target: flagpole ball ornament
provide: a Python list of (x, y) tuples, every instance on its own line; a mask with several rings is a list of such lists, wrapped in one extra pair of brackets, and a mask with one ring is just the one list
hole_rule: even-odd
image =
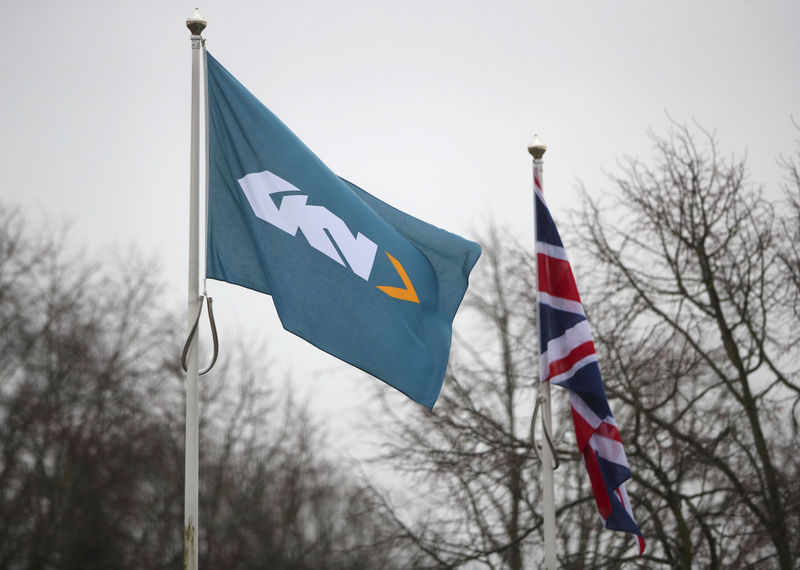
[(192, 35), (197, 36), (201, 35), (202, 31), (206, 28), (207, 22), (204, 17), (200, 14), (199, 8), (195, 8), (194, 12), (190, 18), (187, 18), (186, 23), (187, 28), (191, 31)]
[(542, 159), (543, 155), (546, 151), (547, 147), (543, 142), (538, 136), (539, 135), (534, 135), (533, 141), (531, 143), (528, 147), (528, 152), (532, 155), (534, 159), (538, 160)]

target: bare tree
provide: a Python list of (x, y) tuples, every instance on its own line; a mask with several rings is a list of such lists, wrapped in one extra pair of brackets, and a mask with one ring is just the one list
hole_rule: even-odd
[[(628, 440), (638, 502), (646, 507), (645, 533), (654, 537), (644, 565), (659, 563), (675, 567), (796, 567), (798, 560), (798, 472), (800, 465), (794, 453), (787, 453), (796, 438), (791, 407), (799, 395), (797, 316), (790, 308), (798, 293), (796, 275), (790, 270), (794, 245), (789, 228), (797, 229), (797, 218), (787, 218), (747, 180), (745, 160), (721, 158), (714, 135), (676, 124), (667, 137), (653, 137), (657, 154), (653, 166), (629, 159), (622, 176), (614, 180), (619, 198), (610, 209), (601, 210), (599, 203), (588, 198), (580, 230), (606, 278), (591, 303), (604, 311), (594, 322), (600, 328), (599, 343), (605, 355), (607, 390), (626, 404), (621, 417), (636, 430)], [(619, 214), (612, 221), (605, 211)]]
[[(2, 305), (2, 391), (0, 399), (0, 477), (4, 491), (0, 505), (0, 567), (121, 568), (138, 564), (130, 545), (138, 543), (143, 528), (137, 519), (145, 510), (140, 491), (160, 469), (155, 469), (167, 451), (158, 420), (149, 413), (148, 396), (164, 379), (159, 363), (149, 358), (150, 343), (164, 337), (147, 295), (154, 289), (147, 266), (132, 258), (125, 259), (120, 273), (103, 272), (64, 252), (59, 235), (33, 238), (18, 213), (3, 209), (3, 216), (9, 221), (0, 232), (0, 280), (4, 283)], [(125, 272), (124, 267), (135, 267), (139, 271)]]
[[(380, 422), (390, 425), (379, 459), (411, 477), (415, 491), (427, 505), (420, 513), (386, 500), (386, 508), (403, 528), (402, 537), (421, 553), (417, 567), (447, 567), (530, 568), (542, 564), (541, 463), (530, 432), (538, 382), (535, 261), (532, 249), (519, 244), (508, 233), (492, 228), (481, 242), (485, 250), (464, 303), (469, 332), (457, 336), (442, 394), (433, 415), (422, 412), (403, 417), (387, 404)], [(635, 540), (604, 530), (596, 509), (592, 491), (575, 444), (565, 400), (566, 392), (556, 388), (553, 393), (557, 413), (554, 438), (562, 464), (557, 471), (557, 520), (559, 527), (559, 566), (566, 568), (615, 568), (635, 558)], [(625, 438), (624, 421), (619, 424)], [(387, 413), (394, 421), (385, 422)]]
[(540, 495), (538, 461), (531, 449), (529, 434), (537, 380), (535, 332), (535, 286), (532, 259), (509, 235), (493, 230), (483, 242), (484, 255), (474, 274), (465, 304), (470, 333), (457, 338), (445, 384), (433, 415), (420, 410), (408, 417), (401, 416), (391, 405), (385, 405), (379, 425), (388, 426), (380, 458), (411, 478), (416, 492), (424, 497), (423, 513), (404, 510), (387, 499), (387, 506), (403, 529), (403, 537), (420, 552), (419, 567), (453, 567), (461, 565), (521, 569), (530, 558), (539, 559), (535, 549), (541, 543), (540, 530), (542, 520), (536, 505)]
[[(182, 332), (176, 332), (176, 319), (162, 308), (152, 267), (135, 255), (126, 255), (115, 264), (87, 264), (84, 254), (70, 254), (62, 236), (31, 231), (20, 214), (0, 205), (0, 568), (154, 568), (175, 568), (182, 560), (183, 458), (183, 376), (177, 364)], [(375, 495), (324, 452), (323, 424), (310, 420), (305, 404), (300, 404), (242, 349), (204, 380), (201, 443), (203, 533), (200, 537), (202, 558), (209, 567), (236, 569), (262, 568), (297, 569), (394, 568), (397, 550), (383, 529), (392, 522), (380, 517)]]
[[(783, 189), (787, 203), (788, 213), (781, 217), (780, 231), (782, 232), (779, 256), (788, 277), (787, 282), (787, 293), (789, 305), (792, 309), (795, 319), (800, 318), (800, 140), (798, 140), (798, 149), (793, 156), (780, 158), (779, 163), (784, 169), (786, 175)], [(796, 411), (799, 398), (795, 400), (793, 410)], [(799, 132), (800, 125), (794, 123)]]
[[(577, 268), (587, 314), (594, 331), (607, 392), (630, 460), (634, 480), (628, 487), (638, 522), (649, 542), (644, 557), (638, 557), (627, 534), (607, 532), (600, 523), (568, 422), (562, 420), (556, 439), (563, 462), (556, 474), (558, 484), (559, 564), (566, 568), (731, 568), (794, 568), (800, 559), (800, 460), (793, 450), (798, 433), (800, 330), (798, 326), (800, 207), (797, 160), (786, 160), (788, 207), (777, 207), (748, 181), (744, 160), (722, 158), (713, 135), (676, 125), (666, 138), (654, 137), (656, 157), (651, 165), (630, 159), (614, 182), (617, 198), (608, 209), (588, 197), (578, 222), (563, 232)], [(539, 560), (540, 534), (538, 464), (527, 437), (536, 379), (535, 290), (530, 253), (496, 231), (483, 243), (486, 251), (465, 304), (472, 313), (471, 329), (486, 333), (457, 339), (451, 366), (435, 413), (404, 416), (388, 405), (383, 414), (394, 414), (394, 426), (384, 445), (382, 459), (411, 478), (425, 505), (414, 511), (386, 498), (386, 507), (402, 529), (402, 538), (417, 549), (420, 567), (474, 566), (516, 568)]]
[(239, 347), (237, 356), (204, 378), (201, 430), (203, 437), (201, 511), (204, 516), (201, 557), (209, 567), (240, 569), (274, 568), (279, 569), (313, 568), (318, 569), (398, 568), (394, 560), (401, 557), (392, 541), (386, 539), (391, 521), (381, 518), (376, 496), (344, 467), (321, 453), (326, 446), (323, 423), (312, 419), (307, 405), (296, 402), (290, 390), (265, 382), (264, 363), (257, 364), (247, 355), (251, 348)]

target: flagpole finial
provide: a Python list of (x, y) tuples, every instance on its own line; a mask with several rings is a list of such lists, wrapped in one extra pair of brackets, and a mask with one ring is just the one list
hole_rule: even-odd
[(196, 7), (191, 17), (186, 19), (186, 26), (191, 32), (193, 36), (200, 36), (203, 30), (206, 28), (207, 22), (200, 12)]
[(539, 135), (534, 135), (533, 141), (531, 143), (528, 147), (528, 151), (533, 157), (533, 158), (538, 160), (542, 158), (547, 148), (547, 147), (543, 142), (538, 136)]

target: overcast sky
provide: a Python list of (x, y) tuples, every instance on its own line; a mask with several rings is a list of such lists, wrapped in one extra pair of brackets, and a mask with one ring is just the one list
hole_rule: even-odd
[[(536, 132), (546, 142), (545, 191), (557, 221), (563, 220), (576, 199), (577, 180), (593, 192), (610, 188), (604, 172), (616, 172), (619, 157), (652, 155), (647, 129), (664, 134), (670, 117), (680, 122), (696, 121), (717, 133), (724, 152), (748, 155), (752, 178), (773, 193), (780, 177), (775, 158), (795, 151), (798, 134), (790, 119), (800, 120), (800, 3), (795, 0), (635, 1), (540, 1), (364, 0), (267, 2), (207, 0), (198, 5), (209, 24), (204, 34), (209, 51), (336, 172), (395, 206), (439, 226), (471, 238), (490, 218), (510, 226), (520, 239), (532, 244), (530, 157), (525, 149)], [(191, 51), (186, 21), (196, 4), (161, 0), (52, 2), (2, 0), (0, 46), (0, 199), (29, 213), (72, 222), (74, 240), (95, 249), (133, 245), (159, 256), (175, 310), (185, 310)], [(335, 408), (354, 413), (365, 396), (363, 374), (347, 369), (280, 329), (269, 298), (216, 282), (209, 286), (224, 334), (235, 335), (239, 327), (260, 331), (273, 345), (270, 360), (286, 372), (298, 361), (313, 362), (314, 378), (297, 381), (316, 393), (344, 386)]]

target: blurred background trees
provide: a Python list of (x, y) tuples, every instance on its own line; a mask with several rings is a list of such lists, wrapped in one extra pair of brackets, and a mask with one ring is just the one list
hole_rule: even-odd
[(387, 495), (386, 507), (405, 530), (408, 548), (421, 554), (416, 567), (455, 567), (466, 564), (482, 567), (521, 569), (531, 558), (541, 525), (539, 461), (530, 446), (530, 421), (535, 399), (536, 367), (536, 328), (534, 267), (530, 255), (507, 234), (493, 229), (481, 240), (483, 255), (473, 274), (463, 308), (474, 328), (466, 337), (458, 337), (442, 391), (433, 414), (421, 409), (405, 415), (387, 401), (373, 422), (384, 432), (381, 459), (408, 478), (424, 499), (419, 512), (399, 507)]
[[(563, 463), (556, 473), (560, 566), (567, 568), (796, 568), (800, 557), (800, 460), (792, 450), (797, 441), (800, 388), (800, 328), (798, 324), (800, 208), (800, 181), (797, 158), (781, 159), (787, 174), (784, 201), (770, 200), (749, 180), (744, 159), (722, 157), (713, 134), (678, 124), (664, 137), (654, 135), (653, 161), (627, 160), (603, 204), (584, 192), (584, 202), (571, 227), (565, 224), (561, 234), (572, 257), (597, 346), (606, 387), (631, 465), (633, 480), (628, 486), (637, 519), (649, 545), (644, 557), (638, 557), (631, 537), (604, 530), (576, 452), (566, 405), (562, 403), (556, 440)], [(391, 514), (404, 522), (409, 545), (418, 547), (432, 568), (473, 563), (473, 567), (504, 568), (532, 567), (542, 560), (538, 463), (528, 437), (536, 377), (533, 251), (494, 230), (483, 241), (484, 253), (464, 308), (472, 313), (471, 327), (483, 334), (457, 339), (450, 371), (436, 413), (401, 416), (383, 447), (383, 459), (411, 474), (430, 507), (416, 521), (402, 500), (386, 503)], [(554, 388), (554, 400), (565, 402), (564, 395)]]
[[(793, 308), (797, 295), (796, 235), (800, 225), (797, 210), (767, 199), (749, 179), (744, 159), (722, 157), (713, 134), (676, 124), (666, 137), (654, 136), (655, 158), (651, 165), (629, 159), (621, 177), (614, 179), (618, 201), (608, 209), (587, 198), (580, 232), (601, 277), (592, 305), (602, 312), (594, 322), (605, 357), (606, 377), (623, 415), (640, 513), (652, 538), (650, 560), (674, 567), (731, 567), (796, 568), (799, 559), (800, 461), (791, 450), (797, 439), (796, 407), (800, 393), (800, 328)], [(785, 196), (796, 205), (799, 189), (794, 168)]]
[[(631, 537), (603, 529), (577, 452), (563, 392), (555, 388), (557, 446), (562, 462), (556, 473), (559, 564), (565, 568), (796, 568), (800, 560), (800, 463), (796, 449), (800, 401), (800, 154), (779, 159), (786, 176), (782, 199), (768, 199), (748, 176), (745, 159), (723, 157), (713, 134), (676, 124), (665, 136), (653, 136), (654, 157), (625, 161), (608, 194), (587, 193), (572, 226), (560, 223), (594, 333), (606, 386), (634, 475), (628, 487), (637, 519), (649, 545), (640, 558)], [(445, 384), (434, 413), (387, 399), (371, 424), (381, 430), (378, 464), (411, 492), (368, 481), (326, 450), (325, 426), (265, 369), (264, 350), (237, 348), (201, 382), (201, 560), (209, 568), (532, 568), (541, 562), (540, 463), (530, 435), (537, 380), (536, 291), (530, 234), (520, 240), (494, 227), (483, 232), (484, 256), (474, 272)], [(16, 210), (0, 205), (0, 568), (174, 568), (182, 560), (183, 451), (183, 379), (177, 364), (183, 329), (159, 301), (158, 271), (134, 252), (93, 264), (69, 249), (64, 232), (33, 226)]]
[[(178, 367), (181, 338), (171, 314), (162, 310), (153, 266), (134, 254), (102, 264), (88, 264), (81, 253), (70, 253), (62, 233), (52, 233), (50, 226), (33, 230), (19, 212), (0, 206), (0, 568), (177, 568), (182, 562), (183, 458), (183, 376)], [(241, 349), (225, 366), (203, 378), (201, 509), (203, 513), (202, 559), (208, 568), (394, 568), (401, 555), (390, 556), (391, 542), (376, 548), (374, 536), (385, 534), (370, 497), (342, 465), (336, 465), (323, 452), (324, 430), (308, 417), (306, 406), (269, 378), (263, 361), (252, 363)]]

